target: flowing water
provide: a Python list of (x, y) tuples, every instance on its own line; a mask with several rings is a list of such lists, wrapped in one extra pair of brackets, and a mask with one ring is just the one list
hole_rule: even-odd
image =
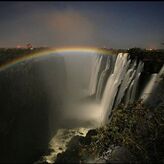
[[(107, 56), (98, 54), (96, 56), (95, 54), (90, 58), (91, 60), (89, 64), (91, 68), (87, 71), (89, 79), (87, 82), (83, 91), (79, 89), (82, 94), (85, 89), (85, 93), (82, 97), (93, 96), (92, 100), (86, 101), (81, 102), (76, 93), (76, 103), (73, 99), (65, 104), (64, 111), (67, 107), (67, 111), (64, 115), (65, 120), (73, 119), (73, 123), (74, 122), (70, 128), (70, 131), (76, 131), (76, 133), (71, 133), (74, 135), (68, 135), (71, 134), (67, 131), (68, 136), (64, 138), (66, 142), (76, 134), (81, 135), (86, 135), (84, 133), (82, 134), (78, 133), (79, 129), (73, 128), (73, 124), (80, 121), (84, 123), (77, 125), (79, 127), (83, 127), (87, 133), (89, 127), (90, 128), (98, 127), (107, 123), (112, 110), (117, 107), (120, 103), (124, 103), (126, 105), (133, 102), (138, 99), (143, 99), (144, 104), (151, 104), (152, 98), (157, 91), (155, 90), (164, 89), (160, 81), (163, 81), (162, 77), (164, 73), (164, 66), (162, 67), (160, 72), (155, 74), (150, 74), (150, 78), (145, 86), (141, 91), (139, 81), (140, 83), (140, 77), (144, 69), (144, 63), (141, 61), (131, 60), (127, 53), (120, 53), (117, 55), (111, 55)], [(63, 130), (62, 133), (60, 128), (53, 139), (54, 143), (50, 145), (52, 146), (55, 152), (46, 157), (46, 161), (48, 159), (51, 164), (52, 160), (56, 158), (57, 152), (58, 147), (62, 147), (62, 144), (67, 145), (62, 142), (58, 142), (58, 138), (63, 139)], [(60, 152), (65, 151), (66, 147), (65, 145), (64, 147)], [(136, 97), (139, 93), (140, 97)], [(80, 76), (84, 76), (81, 73)], [(59, 137), (59, 132), (61, 135)], [(58, 143), (58, 146), (55, 145)], [(75, 84), (74, 82), (71, 83)]]
[[(27, 118), (24, 113), (18, 117), (20, 119), (16, 125), (18, 126), (18, 132), (25, 130), (23, 126), (29, 126), (29, 122), (28, 118), (33, 119), (30, 123), (33, 128), (31, 133), (35, 132), (36, 138), (40, 138), (40, 133), (42, 133), (43, 129), (39, 128), (40, 124), (46, 125), (44, 129), (44, 133), (42, 141), (50, 130), (51, 140), (49, 144), (52, 150), (54, 151), (42, 158), (49, 163), (54, 163), (58, 152), (64, 152), (70, 139), (76, 135), (80, 135), (85, 136), (89, 129), (99, 127), (107, 123), (112, 112), (120, 103), (124, 103), (126, 105), (139, 99), (143, 99), (143, 103), (150, 106), (156, 106), (164, 102), (164, 84), (163, 80), (164, 76), (164, 65), (158, 73), (148, 74), (144, 87), (140, 83), (141, 77), (144, 70), (144, 62), (133, 59), (133, 61), (127, 53), (111, 54), (103, 54), (103, 52), (95, 51), (83, 51), (77, 50), (75, 51), (70, 51), (52, 52), (47, 55), (41, 55), (38, 57), (27, 60), (21, 60), (15, 63), (13, 62), (0, 68), (1, 78), (1, 92), (3, 101), (1, 101), (5, 113), (10, 107), (8, 101), (12, 104), (14, 109), (19, 109), (27, 113)], [(11, 143), (17, 143), (21, 134), (25, 140), (24, 133), (17, 135), (14, 130), (12, 136), (16, 135), (16, 141), (12, 137)], [(7, 126), (8, 121), (2, 119), (4, 122), (4, 126)], [(14, 96), (17, 96), (16, 100), (19, 100), (19, 103), (15, 103)], [(20, 155), (24, 146), (22, 143), (22, 148), (20, 145)], [(39, 119), (36, 120), (36, 116), (39, 111)], [(30, 138), (29, 134), (27, 129), (25, 132)], [(5, 90), (4, 85), (6, 85), (7, 90)], [(12, 115), (13, 109), (11, 109), (11, 117)], [(5, 116), (9, 116), (7, 112)], [(33, 138), (31, 138), (31, 142), (33, 142)], [(49, 121), (48, 127), (46, 124)], [(28, 139), (26, 143), (30, 142)]]

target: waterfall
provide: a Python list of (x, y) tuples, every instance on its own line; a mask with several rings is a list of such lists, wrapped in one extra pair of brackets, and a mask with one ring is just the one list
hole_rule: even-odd
[(119, 53), (118, 55), (114, 55), (104, 56), (106, 55), (97, 56), (92, 71), (90, 82), (90, 95), (96, 94), (96, 99), (100, 104), (101, 111), (100, 122), (103, 124), (107, 122), (112, 110), (116, 108), (122, 102), (126, 107), (130, 103), (132, 103), (138, 99), (143, 99), (143, 103), (148, 104), (152, 106), (164, 102), (163, 91), (164, 85), (163, 81), (164, 73), (164, 64), (159, 73), (149, 75), (150, 79), (146, 83), (145, 87), (141, 90), (140, 81), (140, 77), (144, 69), (144, 65), (143, 61), (131, 60), (128, 53)]
[(125, 92), (129, 86), (132, 80), (132, 78), (133, 80), (136, 72), (134, 68), (135, 68), (136, 64), (136, 62), (134, 62), (131, 68), (127, 71), (123, 80), (120, 86), (120, 87), (117, 97), (115, 104), (116, 107), (121, 101), (125, 93)]
[[(100, 77), (98, 77), (98, 73), (100, 72), (101, 63), (102, 65), (103, 56), (99, 57), (100, 58), (97, 57), (95, 64), (93, 68), (90, 85), (91, 95), (95, 93), (96, 93), (96, 100), (100, 100), (100, 104), (102, 112), (101, 113), (101, 119), (103, 124), (107, 121), (110, 114), (113, 108), (117, 107), (122, 101), (123, 103), (123, 97), (124, 99), (124, 103), (126, 104), (134, 102), (136, 95), (138, 84), (139, 78), (143, 69), (144, 64), (140, 61), (138, 65), (135, 61), (131, 61), (127, 53), (120, 53), (116, 56), (117, 55), (111, 55), (106, 58), (106, 61), (105, 66), (103, 71), (101, 72)], [(96, 88), (96, 84), (97, 86), (97, 91)]]
[(90, 80), (90, 83), (89, 90), (90, 88), (89, 92), (90, 96), (95, 94), (96, 92), (97, 83), (98, 79), (98, 75), (99, 73), (102, 60), (103, 56), (96, 56), (96, 60), (95, 63), (92, 68), (92, 72)]
[(159, 73), (152, 74), (150, 77), (149, 82), (148, 80), (147, 84), (143, 90), (141, 95), (140, 98), (143, 99), (143, 102), (148, 105), (154, 107), (152, 106), (156, 106), (160, 104), (160, 103), (164, 103), (164, 99), (163, 95), (164, 91), (164, 84), (163, 80), (164, 76), (164, 65), (163, 65), (160, 71), (159, 72)]
[[(92, 59), (88, 63), (90, 64), (88, 68), (84, 73), (88, 73), (88, 76), (83, 76), (79, 81), (84, 79), (88, 77), (86, 88), (88, 89), (86, 99), (82, 97), (78, 98), (77, 94), (75, 94), (76, 99), (73, 98), (68, 94), (71, 98), (68, 99), (61, 110), (63, 114), (60, 125), (62, 128), (57, 131), (57, 133), (50, 143), (52, 148), (54, 152), (44, 157), (49, 163), (55, 159), (56, 159), (58, 153), (65, 151), (67, 145), (71, 138), (75, 135), (85, 135), (87, 131), (91, 128), (96, 128), (110, 122), (113, 110), (116, 110), (119, 104), (123, 103), (125, 107), (130, 103), (134, 103), (137, 99), (142, 99), (145, 105), (157, 106), (162, 103), (164, 103), (164, 80), (163, 82), (164, 74), (164, 64), (159, 73), (150, 74), (144, 70), (144, 65), (143, 61), (139, 61), (135, 59), (132, 60), (128, 54), (129, 53), (120, 53), (116, 55), (94, 54)], [(70, 68), (70, 76), (72, 76), (72, 70)], [(74, 89), (75, 81), (72, 85), (74, 86), (71, 89), (76, 90)], [(78, 75), (81, 77), (81, 70)], [(142, 77), (146, 75), (146, 79)], [(85, 129), (81, 129), (82, 126)], [(147, 74), (148, 76), (149, 79), (147, 79)], [(83, 70), (83, 65), (81, 67)], [(73, 91), (71, 90), (71, 94)]]
[(122, 81), (127, 71), (127, 69), (130, 63), (130, 60), (128, 60), (128, 54), (119, 53), (116, 60), (114, 70), (112, 74), (109, 77), (107, 81), (106, 85), (101, 102), (102, 110), (102, 114), (101, 119), (106, 122), (110, 114), (113, 107), (114, 102), (118, 89), (118, 88)]
[(142, 93), (140, 98), (144, 100), (145, 102), (147, 100), (151, 92), (152, 91), (155, 84), (156, 79), (157, 75), (157, 73), (155, 73), (151, 75), (147, 83), (147, 84), (144, 89)]
[(104, 89), (104, 87), (106, 83), (106, 81), (108, 77), (112, 72), (114, 67), (115, 56), (111, 55), (113, 56), (108, 56), (106, 61), (106, 65), (104, 70), (102, 72), (100, 76), (97, 89), (96, 98), (98, 100), (102, 99), (101, 98), (102, 93)]
[(133, 77), (133, 79), (131, 83), (131, 85), (129, 81), (130, 87), (128, 89), (127, 94), (124, 96), (126, 97), (125, 104), (126, 105), (129, 103), (133, 103), (136, 99), (136, 95), (139, 79), (139, 78), (143, 69), (144, 65), (144, 63), (140, 61), (135, 71), (134, 67), (133, 69), (133, 74), (134, 72)]

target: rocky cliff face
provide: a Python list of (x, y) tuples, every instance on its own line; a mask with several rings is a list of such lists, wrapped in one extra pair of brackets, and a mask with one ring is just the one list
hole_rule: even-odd
[[(65, 66), (64, 61), (62, 57), (57, 56), (56, 58), (34, 61), (24, 62), (11, 67), (6, 70), (0, 72), (0, 143), (1, 147), (0, 152), (0, 163), (5, 162), (9, 163), (12, 162), (32, 162), (37, 160), (45, 150), (51, 137), (55, 131), (58, 125), (51, 126), (51, 116), (53, 111), (54, 116), (53, 119), (56, 118), (55, 122), (58, 122), (60, 108), (61, 108), (62, 94), (61, 87), (64, 91), (65, 81)], [(56, 96), (49, 94), (50, 90), (49, 86), (53, 83), (53, 92), (56, 92)], [(53, 104), (51, 103), (53, 98)], [(47, 78), (46, 73), (49, 78)]]

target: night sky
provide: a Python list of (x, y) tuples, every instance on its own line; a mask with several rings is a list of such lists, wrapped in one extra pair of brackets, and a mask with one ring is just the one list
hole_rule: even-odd
[(149, 48), (164, 48), (162, 44), (164, 41), (164, 2), (116, 2), (50, 2), (32, 2), (0, 2), (0, 47), (16, 47), (16, 45), (25, 45), (30, 42), (34, 47), (43, 46), (59, 47), (70, 46), (87, 46), (96, 47), (119, 48), (130, 48), (134, 47)]

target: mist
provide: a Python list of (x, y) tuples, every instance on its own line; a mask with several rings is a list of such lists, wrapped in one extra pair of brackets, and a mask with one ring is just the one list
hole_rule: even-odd
[(92, 68), (98, 54), (95, 52), (64, 52), (60, 53), (52, 53), (47, 56), (37, 60), (37, 66), (38, 76), (44, 81), (45, 87), (49, 96), (49, 114), (50, 120), (49, 125), (51, 130), (52, 136), (58, 128), (64, 128), (87, 127), (92, 127), (98, 126), (99, 122), (100, 113), (100, 109), (99, 104), (93, 101), (88, 101), (89, 93), (90, 79), (92, 71)]

